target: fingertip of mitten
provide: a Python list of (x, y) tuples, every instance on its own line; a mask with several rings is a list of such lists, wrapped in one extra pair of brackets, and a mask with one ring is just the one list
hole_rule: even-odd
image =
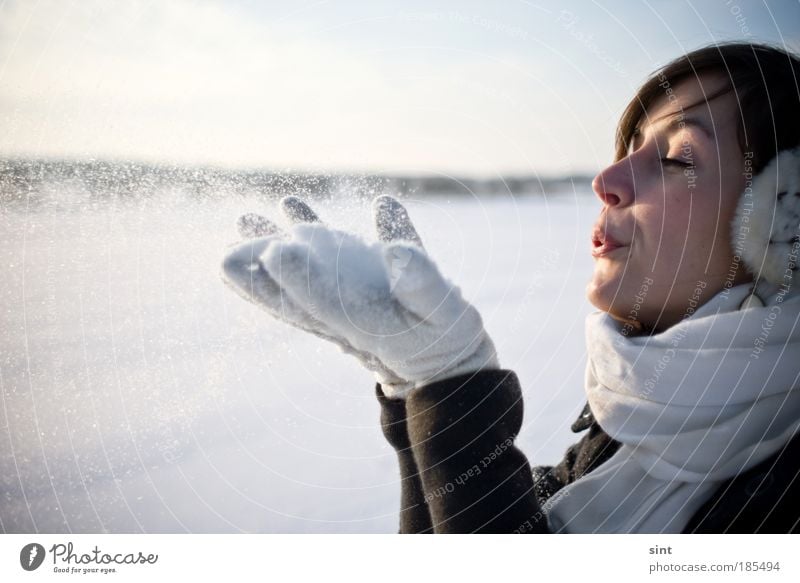
[(265, 217), (256, 213), (247, 213), (238, 217), (237, 224), (237, 229), (240, 235), (246, 239), (251, 239), (280, 234), (280, 229), (271, 221)]
[(279, 204), (283, 212), (291, 224), (300, 224), (319, 223), (320, 220), (318, 216), (305, 201), (294, 195), (289, 195), (282, 198)]

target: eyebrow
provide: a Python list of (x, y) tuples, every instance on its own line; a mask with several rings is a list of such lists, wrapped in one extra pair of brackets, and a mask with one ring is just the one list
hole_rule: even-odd
[[(685, 127), (693, 127), (698, 129), (710, 140), (714, 140), (713, 133), (702, 119), (695, 117), (688, 116), (679, 111), (662, 117), (652, 121), (658, 121), (669, 117), (673, 118), (663, 127), (668, 135), (676, 133)], [(641, 128), (637, 125), (632, 134), (629, 146), (634, 142), (637, 137), (641, 135)]]
[(702, 119), (678, 114), (665, 126), (668, 134), (672, 134), (687, 126), (694, 127), (700, 130), (709, 139), (713, 139), (713, 133)]

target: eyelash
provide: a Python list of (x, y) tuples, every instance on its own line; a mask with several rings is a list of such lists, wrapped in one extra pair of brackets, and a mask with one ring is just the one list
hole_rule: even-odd
[[(669, 166), (674, 166), (682, 169), (689, 168), (693, 167), (695, 165), (692, 163), (670, 158), (662, 158), (661, 161), (662, 165)], [(636, 137), (640, 135), (640, 131), (637, 127), (632, 133), (627, 145), (626, 150), (630, 155), (630, 150)]]
[(683, 168), (693, 167), (693, 164), (681, 161), (676, 159), (666, 158), (662, 158), (661, 161), (663, 165), (674, 165)]

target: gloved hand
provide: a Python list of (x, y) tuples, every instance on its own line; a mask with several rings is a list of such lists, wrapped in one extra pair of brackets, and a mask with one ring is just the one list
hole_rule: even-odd
[(282, 210), (293, 226), (287, 235), (268, 219), (252, 213), (241, 217), (238, 224), (241, 235), (252, 239), (234, 246), (223, 261), (222, 279), (244, 298), (260, 306), (276, 318), (337, 344), (345, 353), (352, 354), (368, 369), (374, 371), (385, 395), (391, 398), (405, 398), (412, 389), (439, 380), (483, 369), (499, 368), (496, 352), (476, 309), (461, 297), (460, 290), (444, 278), (425, 251), (404, 207), (393, 197), (381, 196), (374, 200), (373, 207), (378, 242), (369, 243), (352, 234), (326, 227), (303, 201), (295, 197), (285, 197), (281, 202)]

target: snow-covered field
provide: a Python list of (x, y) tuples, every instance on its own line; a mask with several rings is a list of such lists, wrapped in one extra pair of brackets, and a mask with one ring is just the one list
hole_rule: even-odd
[[(239, 198), (201, 203), (165, 196), (125, 203), (91, 205), (63, 197), (35, 211), (0, 207), (0, 396), (0, 528), (6, 532), (396, 532), (399, 497), (398, 471), (394, 454), (380, 434), (373, 378), (352, 359), (320, 340), (279, 323), (229, 291), (219, 279), (219, 263), (226, 246), (237, 241), (235, 218), (250, 210), (277, 217), (276, 209)], [(505, 368), (516, 370), (524, 386), (526, 413), (518, 443), (533, 464), (555, 463), (576, 437), (568, 428), (583, 406), (582, 385), (585, 360), (583, 320), (592, 309), (583, 295), (590, 272), (589, 231), (600, 204), (589, 192), (548, 198), (408, 198), (405, 202), (429, 252), (481, 312)], [(324, 222), (371, 236), (369, 205), (348, 199), (341, 202), (314, 205)]]

